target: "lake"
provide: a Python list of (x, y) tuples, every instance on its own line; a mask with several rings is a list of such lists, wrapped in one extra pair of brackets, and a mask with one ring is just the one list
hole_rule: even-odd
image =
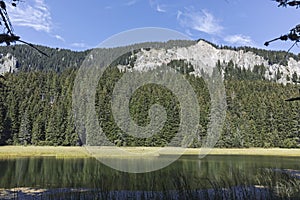
[(200, 159), (196, 156), (183, 156), (179, 159), (167, 167), (157, 171), (146, 173), (134, 174), (117, 171), (106, 166), (97, 160), (92, 158), (77, 159), (56, 159), (55, 157), (25, 158), (0, 159), (0, 188), (10, 189), (11, 188), (25, 188), (48, 189), (54, 193), (59, 191), (60, 193), (74, 191), (84, 191), (97, 189), (108, 193), (111, 191), (126, 191), (126, 194), (138, 191), (162, 191), (195, 190), (199, 189), (212, 188), (212, 181), (235, 182), (229, 186), (240, 185), (239, 179), (257, 184), (255, 179), (252, 179), (256, 174), (268, 169), (275, 171), (280, 169), (300, 171), (300, 157), (294, 157), (258, 156), (245, 156), (219, 155), (217, 156), (210, 156)]

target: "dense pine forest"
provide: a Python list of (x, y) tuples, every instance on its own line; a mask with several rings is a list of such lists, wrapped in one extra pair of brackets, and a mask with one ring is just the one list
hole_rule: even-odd
[[(41, 47), (51, 58), (41, 57), (38, 53), (25, 46), (21, 45), (14, 48), (1, 46), (0, 51), (4, 55), (10, 51), (19, 61), (17, 73), (7, 73), (0, 80), (0, 145), (61, 145), (65, 146), (76, 145), (83, 144), (75, 131), (74, 116), (72, 109), (72, 90), (77, 71), (89, 51), (81, 52), (74, 52), (69, 50)], [(216, 65), (216, 69), (225, 71), (224, 82), (226, 90), (227, 110), (226, 118), (220, 139), (217, 144), (218, 147), (280, 147), (295, 148), (300, 147), (300, 115), (298, 102), (284, 102), (285, 99), (298, 95), (298, 87), (294, 84), (285, 85), (276, 83), (275, 80), (268, 81), (263, 79), (264, 66), (258, 66), (252, 71), (233, 67), (233, 62), (223, 63), (219, 61)], [(136, 138), (124, 133), (116, 124), (111, 113), (110, 104), (113, 88), (118, 79), (122, 76), (122, 72), (117, 69), (116, 64), (124, 62), (122, 58), (106, 69), (105, 75), (100, 79), (96, 94), (95, 106), (100, 124), (110, 141), (119, 146), (164, 146), (172, 139), (178, 130), (180, 121), (179, 114), (180, 109), (178, 100), (168, 89), (153, 84), (145, 85), (136, 91), (130, 102), (130, 113), (133, 120), (140, 126), (146, 126), (149, 122), (148, 111), (151, 105), (158, 103), (166, 108), (167, 120), (162, 130), (150, 138)], [(198, 134), (191, 147), (201, 147), (202, 143), (205, 138), (209, 119), (210, 101), (208, 90), (202, 78), (188, 74), (193, 71), (193, 67), (181, 60), (177, 60), (167, 64), (181, 72), (194, 88), (197, 95), (201, 111)], [(285, 56), (285, 52), (270, 52), (248, 48), (247, 49), (269, 58), (270, 62), (277, 63)], [(297, 76), (292, 79), (298, 80)], [(192, 44), (188, 43), (181, 46)]]

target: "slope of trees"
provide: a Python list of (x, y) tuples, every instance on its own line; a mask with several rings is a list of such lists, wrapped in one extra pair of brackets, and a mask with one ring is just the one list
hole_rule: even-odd
[(30, 73), (21, 72), (17, 74), (7, 74), (6, 79), (2, 85), (1, 96), (4, 100), (3, 106), (1, 108), (5, 111), (0, 121), (3, 128), (1, 134), (1, 144), (17, 144), (50, 145), (76, 145), (78, 138), (75, 132), (73, 120), (73, 113), (71, 112), (73, 79), (75, 78), (75, 70), (70, 69), (60, 75), (56, 73), (52, 72), (47, 73), (43, 72), (28, 72)]
[[(65, 58), (63, 64), (56, 60), (50, 61), (43, 67), (46, 58), (35, 59), (28, 57), (31, 66), (42, 66), (34, 68), (26, 68), (24, 63), (19, 72), (15, 74), (6, 74), (4, 79), (0, 79), (0, 145), (10, 144), (23, 145), (80, 145), (80, 139), (75, 131), (74, 116), (72, 109), (72, 94), (73, 86), (79, 64), (72, 63), (75, 59), (82, 60), (81, 56), (88, 52), (74, 52), (63, 50), (48, 49), (48, 51), (58, 51), (55, 58)], [(253, 71), (238, 68), (231, 62), (225, 63), (217, 62), (216, 67), (225, 71), (224, 78), (227, 96), (227, 103), (228, 107), (225, 122), (220, 139), (216, 146), (221, 147), (283, 147), (296, 148), (300, 145), (299, 133), (300, 127), (299, 102), (288, 103), (283, 100), (299, 94), (296, 86), (290, 84), (286, 85), (278, 84), (273, 81), (266, 81), (263, 77), (265, 66), (255, 66)], [(149, 138), (137, 138), (125, 133), (117, 126), (111, 112), (111, 102), (113, 87), (123, 74), (114, 66), (119, 63), (128, 64), (133, 61), (123, 56), (107, 69), (104, 76), (100, 79), (97, 91), (95, 106), (100, 125), (112, 143), (121, 146), (163, 146), (169, 143), (176, 135), (179, 129), (180, 117), (180, 104), (172, 92), (166, 88), (153, 84), (146, 85), (135, 91), (130, 101), (130, 113), (133, 120), (140, 126), (145, 126), (150, 123), (149, 110), (152, 104), (161, 104), (167, 112), (167, 120), (161, 131)], [(182, 73), (194, 88), (197, 95), (201, 112), (199, 122), (198, 135), (191, 147), (200, 147), (206, 135), (209, 120), (210, 104), (210, 96), (204, 80), (188, 73), (194, 72), (193, 66), (183, 60), (173, 60), (167, 65)], [(26, 54), (23, 46), (18, 46), (15, 51)], [(176, 138), (177, 145), (181, 144), (181, 138)], [(183, 41), (181, 45), (189, 45)], [(53, 67), (56, 61), (58, 67)]]
[[(76, 69), (68, 69), (60, 73), (50, 72), (20, 72), (16, 74), (6, 74), (6, 80), (1, 80), (0, 111), (0, 139), (1, 145), (10, 144), (31, 145), (76, 145), (80, 144), (75, 128), (72, 107), (72, 94), (73, 84), (76, 74)], [(248, 71), (238, 73), (230, 68), (229, 64), (225, 82), (228, 108), (226, 118), (221, 137), (217, 145), (219, 147), (299, 147), (300, 118), (299, 113), (299, 102), (288, 103), (283, 100), (297, 94), (297, 88), (293, 85), (284, 85), (259, 79), (260, 70), (256, 73)], [(111, 113), (110, 105), (112, 93), (115, 83), (123, 75), (117, 68), (111, 67), (106, 71), (106, 75), (100, 80), (95, 105), (101, 126), (110, 140), (117, 145), (130, 146), (164, 146), (176, 135), (180, 121), (179, 109), (180, 105), (175, 96), (166, 88), (152, 84), (143, 86), (136, 91), (130, 101), (130, 113), (132, 118), (138, 125), (143, 126), (149, 124), (148, 111), (151, 105), (158, 103), (166, 108), (167, 114), (167, 120), (163, 129), (152, 137), (144, 139), (136, 138), (125, 133), (117, 126)], [(178, 70), (184, 73), (187, 79), (195, 89), (201, 110), (201, 116), (199, 122), (199, 135), (191, 146), (197, 148), (203, 143), (197, 139), (205, 138), (210, 108), (210, 98), (206, 85), (202, 78), (196, 77), (187, 73), (193, 69), (182, 61), (173, 61), (169, 65), (176, 65)], [(181, 141), (177, 141), (180, 146)]]
[(12, 54), (13, 56), (17, 58), (18, 62), (18, 67), (20, 71), (26, 71), (24, 72), (33, 71), (51, 71), (60, 72), (65, 69), (72, 68), (79, 68), (84, 59), (86, 55), (90, 52), (90, 50), (82, 52), (76, 52), (66, 49), (50, 48), (42, 46), (36, 46), (41, 50), (49, 55), (49, 57), (44, 56), (32, 48), (26, 45), (16, 45), (14, 46), (0, 46), (0, 53), (4, 55), (8, 53)]
[[(77, 52), (66, 49), (54, 48), (50, 48), (43, 46), (36, 45), (37, 47), (48, 55), (49, 57), (44, 56), (32, 48), (26, 45), (16, 45), (12, 46), (0, 46), (0, 54), (6, 55), (8, 52), (18, 59), (18, 66), (19, 70), (27, 72), (32, 71), (54, 71), (59, 73), (66, 69), (73, 68), (79, 68), (86, 57), (92, 50), (88, 50), (81, 52)], [(193, 45), (197, 41), (185, 40), (171, 40), (167, 42), (152, 42), (127, 46), (129, 52), (133, 49), (139, 49), (143, 46), (148, 46), (152, 48), (171, 48), (175, 46), (182, 47)], [(107, 49), (98, 49), (101, 51), (105, 51)]]

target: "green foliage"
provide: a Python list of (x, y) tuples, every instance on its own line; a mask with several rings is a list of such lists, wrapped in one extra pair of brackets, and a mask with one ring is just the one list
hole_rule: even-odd
[(3, 120), (1, 126), (3, 128), (1, 132), (1, 144), (19, 144), (26, 145), (30, 144), (37, 145), (76, 145), (78, 142), (78, 137), (74, 135), (74, 121), (72, 121), (72, 98), (70, 90), (72, 90), (74, 77), (75, 78), (76, 70), (69, 69), (60, 74), (49, 72), (20, 72), (16, 74), (7, 74), (6, 77), (4, 89), (2, 91), (1, 95), (5, 100), (1, 109), (4, 109), (3, 116), (0, 115)]
[[(251, 81), (258, 80), (265, 80), (265, 75), (266, 69), (264, 65), (255, 65), (252, 71), (250, 68), (246, 69), (244, 68), (240, 68), (240, 67), (235, 65), (231, 59), (228, 63), (223, 62), (222, 64), (219, 60), (217, 63), (217, 68), (222, 70), (226, 73), (224, 73), (224, 78), (227, 80), (247, 80)], [(282, 74), (278, 73), (277, 76), (277, 80), (281, 78), (280, 75)]]
[(189, 63), (184, 60), (180, 59), (181, 60), (172, 60), (170, 63), (166, 64), (172, 68), (174, 68), (179, 72), (183, 74), (190, 74), (190, 73), (195, 71), (193, 66)]
[(44, 56), (32, 48), (26, 45), (15, 45), (13, 46), (0, 46), (0, 50), (1, 54), (5, 55), (9, 53), (16, 57), (18, 61), (17, 66), (19, 70), (27, 72), (30, 71), (37, 71), (35, 70), (44, 71), (54, 71), (59, 73), (69, 68), (78, 68), (81, 64), (90, 51), (90, 50), (82, 52), (75, 52), (70, 50), (64, 49), (55, 49), (42, 46), (36, 46), (41, 50), (49, 55), (49, 57)]
[[(52, 58), (43, 58), (20, 44), (13, 52), (18, 57), (23, 56), (19, 72), (15, 74), (5, 74), (5, 80), (0, 79), (0, 145), (13, 144), (32, 145), (77, 145), (81, 143), (75, 129), (74, 116), (72, 109), (72, 92), (77, 70), (83, 58), (88, 52), (72, 52), (67, 50), (51, 49), (45, 48), (46, 53), (51, 54)], [(219, 61), (216, 64), (217, 69), (224, 71), (227, 106), (226, 120), (217, 147), (277, 147), (298, 148), (300, 142), (299, 135), (300, 125), (299, 106), (297, 102), (287, 103), (284, 99), (298, 95), (298, 89), (292, 84), (284, 85), (264, 80), (266, 69), (264, 65), (254, 66), (253, 70), (240, 68), (231, 61), (227, 63)], [(118, 58), (104, 73), (97, 88), (95, 106), (100, 125), (111, 142), (119, 146), (164, 146), (174, 139), (179, 146), (184, 138), (175, 138), (180, 126), (180, 103), (171, 91), (164, 87), (152, 83), (136, 89), (131, 97), (129, 109), (132, 120), (140, 126), (147, 126), (150, 122), (149, 111), (152, 105), (159, 104), (165, 108), (167, 115), (167, 121), (159, 132), (148, 138), (136, 138), (122, 131), (115, 122), (111, 109), (112, 94), (116, 83), (122, 76), (124, 72), (120, 72), (115, 66), (120, 63), (132, 67), (136, 57), (132, 54), (138, 51), (132, 51)], [(174, 60), (166, 64), (181, 73), (189, 82), (194, 89), (197, 96), (201, 112), (199, 122), (198, 134), (194, 139), (190, 147), (201, 147), (206, 137), (208, 128), (210, 109), (210, 95), (203, 78), (192, 75), (195, 69), (191, 64), (184, 60)], [(167, 45), (176, 45), (175, 41), (163, 44), (153, 43), (151, 47)], [(6, 48), (0, 46), (4, 53), (11, 51), (10, 47)], [(297, 81), (298, 75), (294, 74), (290, 79)], [(276, 74), (277, 79), (282, 78), (279, 70)], [(89, 139), (95, 139), (96, 129)], [(182, 47), (188, 43), (181, 41)]]
[(32, 137), (31, 130), (31, 124), (30, 126), (31, 120), (29, 118), (28, 114), (28, 110), (26, 110), (23, 115), (21, 120), (21, 124), (20, 125), (18, 137), (19, 141), (16, 141), (16, 143), (21, 143), (19, 144), (26, 145), (31, 144), (31, 135)]

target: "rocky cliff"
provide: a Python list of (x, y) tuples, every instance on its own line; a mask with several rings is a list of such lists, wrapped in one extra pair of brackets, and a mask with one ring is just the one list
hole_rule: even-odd
[(6, 55), (0, 54), (0, 74), (2, 75), (6, 73), (12, 73), (17, 71), (18, 66), (18, 62), (17, 60), (12, 54), (8, 53)]
[[(135, 59), (134, 65), (134, 69), (141, 71), (148, 70), (156, 66), (160, 66), (164, 64), (168, 64), (172, 60), (185, 60), (189, 62), (193, 65), (195, 69), (195, 73), (199, 74), (201, 69), (205, 68), (207, 72), (211, 72), (211, 69), (216, 66), (217, 61), (218, 62), (225, 64), (231, 61), (234, 63), (234, 67), (253, 71), (255, 65), (263, 65), (265, 68), (265, 72), (264, 76), (266, 80), (275, 80), (279, 83), (283, 83), (285, 84), (292, 81), (291, 78), (295, 72), (299, 77), (300, 73), (300, 61), (296, 61), (293, 57), (288, 58), (288, 65), (286, 66), (282, 64), (269, 64), (269, 61), (263, 57), (249, 51), (241, 50), (219, 49), (208, 43), (202, 40), (201, 40), (195, 44), (188, 47), (175, 47), (168, 49), (150, 49), (145, 50), (143, 49), (134, 55)], [(127, 67), (130, 68), (129, 64), (128, 66), (119, 66), (120, 69), (123, 69)], [(199, 66), (199, 59), (205, 65)], [(281, 76), (276, 76), (279, 72)]]
[[(185, 60), (189, 62), (193, 65), (195, 70), (193, 73), (199, 74), (200, 70), (204, 68), (207, 72), (211, 72), (211, 69), (216, 66), (218, 61), (225, 66), (228, 63), (232, 61), (235, 68), (238, 68), (252, 71), (258, 65), (263, 65), (265, 69), (264, 72), (264, 78), (267, 80), (274, 80), (280, 83), (287, 83), (292, 82), (292, 78), (296, 73), (299, 79), (300, 75), (300, 61), (294, 60), (297, 56), (281, 59), (279, 55), (275, 52), (270, 52), (263, 50), (255, 49), (251, 51), (245, 48), (239, 48), (238, 50), (230, 49), (218, 48), (214, 45), (200, 39), (198, 42), (190, 41), (173, 41), (166, 43), (149, 43), (153, 48), (136, 51), (134, 55), (131, 55), (133, 62), (129, 62), (128, 65), (119, 65), (119, 68), (123, 70), (132, 68), (132, 64), (134, 64), (133, 69), (141, 71), (150, 69), (156, 66), (160, 66), (163, 64), (167, 64), (173, 60)], [(51, 70), (61, 71), (68, 67), (79, 67), (89, 51), (83, 52), (73, 52), (69, 50), (59, 51), (58, 50), (44, 47), (49, 55), (51, 55), (50, 58), (38, 57), (34, 51), (30, 55), (31, 49), (25, 46), (17, 45), (14, 51), (10, 51), (9, 47), (1, 47), (0, 62), (0, 74), (3, 74), (7, 72), (15, 72), (18, 70)], [(258, 55), (255, 51), (263, 51), (271, 56), (278, 58), (285, 62), (271, 62), (265, 57)], [(203, 64), (199, 69), (199, 59)], [(139, 48), (138, 44), (135, 48)], [(225, 70), (223, 67), (223, 74)]]

